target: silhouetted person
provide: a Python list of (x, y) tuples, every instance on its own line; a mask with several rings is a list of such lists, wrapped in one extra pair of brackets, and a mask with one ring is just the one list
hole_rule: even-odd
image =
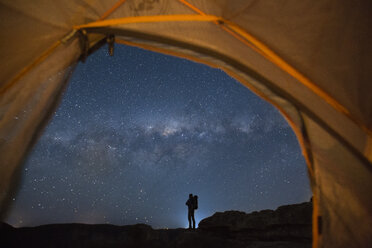
[[(188, 213), (189, 229), (193, 228), (194, 230), (195, 228), (195, 220), (194, 213), (195, 207), (197, 207), (195, 203), (195, 199), (193, 195), (191, 194), (189, 194), (189, 198), (186, 203), (186, 204), (188, 207)], [(192, 226), (191, 224), (192, 221)], [(196, 197), (197, 199), (197, 196)]]

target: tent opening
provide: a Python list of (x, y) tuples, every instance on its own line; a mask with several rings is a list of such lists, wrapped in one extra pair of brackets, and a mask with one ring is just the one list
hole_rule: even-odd
[(115, 56), (109, 56), (105, 47), (88, 57), (85, 64), (80, 63), (73, 75), (60, 105), (46, 129), (26, 161), (22, 170), (22, 182), (18, 193), (13, 199), (7, 222), (15, 226), (32, 226), (51, 223), (80, 222), (85, 223), (109, 223), (119, 225), (142, 223), (151, 225), (155, 228), (166, 228), (186, 227), (187, 221), (185, 202), (189, 193), (199, 194), (200, 203), (196, 215), (197, 222), (219, 211), (234, 210), (249, 212), (267, 209), (275, 209), (279, 206), (309, 201), (311, 195), (305, 161), (293, 131), (276, 109), (253, 94), (249, 90), (220, 70), (178, 58), (159, 54), (119, 44), (115, 49)]

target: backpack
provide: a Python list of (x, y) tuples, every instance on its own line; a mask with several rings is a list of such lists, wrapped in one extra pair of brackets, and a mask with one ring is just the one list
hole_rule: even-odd
[(196, 195), (194, 195), (193, 200), (194, 209), (198, 209), (198, 196)]

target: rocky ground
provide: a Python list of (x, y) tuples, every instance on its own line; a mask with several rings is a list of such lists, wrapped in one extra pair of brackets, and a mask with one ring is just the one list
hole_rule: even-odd
[(312, 205), (312, 202), (283, 206), (275, 210), (265, 210), (248, 214), (237, 211), (229, 211), (218, 213), (201, 221), (197, 230), (178, 229), (156, 230), (147, 225), (142, 224), (127, 226), (118, 226), (103, 224), (98, 225), (76, 224), (56, 224), (31, 227), (14, 228), (4, 222), (0, 226), (0, 247), (118, 247), (175, 247), (180, 248), (199, 247), (268, 248), (284, 248), (311, 247), (311, 221)]

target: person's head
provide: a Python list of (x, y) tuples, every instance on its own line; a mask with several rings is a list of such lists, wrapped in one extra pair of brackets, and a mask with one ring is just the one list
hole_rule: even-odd
[(196, 199), (198, 199), (198, 196), (196, 195), (192, 196)]
[(193, 194), (189, 194), (189, 198), (192, 198), (193, 196)]

